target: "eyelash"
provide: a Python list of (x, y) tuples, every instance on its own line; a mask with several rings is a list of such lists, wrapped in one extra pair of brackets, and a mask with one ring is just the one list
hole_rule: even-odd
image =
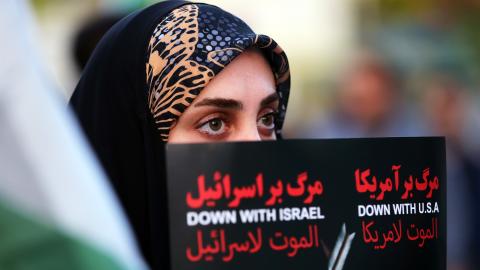
[[(275, 124), (278, 117), (278, 113), (277, 111), (273, 111), (265, 114), (258, 118), (257, 123), (261, 121), (265, 117), (272, 117), (271, 122), (271, 126), (267, 127), (263, 130), (260, 128), (260, 132), (262, 132), (264, 136), (269, 137), (271, 137), (275, 129)], [(257, 126), (259, 126), (258, 123)]]
[[(221, 139), (227, 135), (229, 131), (227, 130), (231, 128), (231, 124), (226, 115), (222, 114), (213, 114), (205, 118), (196, 127), (197, 130), (204, 135), (212, 138)], [(275, 129), (275, 123), (278, 116), (278, 111), (271, 111), (264, 114), (257, 119), (257, 125), (261, 132), (263, 136), (267, 137), (271, 137)], [(265, 117), (272, 117), (272, 127), (260, 127), (259, 122)], [(219, 131), (216, 131), (211, 128), (212, 121), (219, 121), (222, 125)]]
[(212, 132), (205, 129), (202, 130), (203, 126), (204, 127), (210, 128), (206, 125), (208, 125), (213, 122), (212, 121), (216, 120), (221, 121), (222, 125), (221, 129), (229, 128), (228, 126), (230, 125), (229, 121), (228, 121), (226, 116), (222, 114), (213, 114), (209, 116), (206, 119), (201, 121), (196, 127), (197, 130), (203, 134), (209, 137), (218, 138), (222, 138), (226, 133), (226, 131), (218, 132), (218, 134), (215, 134), (215, 132)]

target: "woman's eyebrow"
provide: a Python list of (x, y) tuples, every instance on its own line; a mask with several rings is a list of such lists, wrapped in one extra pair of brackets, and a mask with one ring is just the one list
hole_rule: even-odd
[(270, 104), (279, 100), (279, 97), (277, 93), (275, 93), (277, 92), (273, 93), (263, 99), (260, 104), (262, 108)]
[(220, 98), (206, 98), (194, 104), (194, 107), (207, 106), (212, 106), (227, 109), (231, 109), (240, 110), (243, 108), (243, 104), (237, 100)]

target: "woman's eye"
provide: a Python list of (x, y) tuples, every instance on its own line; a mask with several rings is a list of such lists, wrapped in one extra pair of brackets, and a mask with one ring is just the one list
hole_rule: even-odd
[(275, 128), (275, 113), (271, 112), (273, 113), (270, 113), (266, 114), (259, 119), (258, 124), (260, 127), (265, 129), (272, 130)]
[(200, 132), (210, 135), (219, 135), (224, 133), (225, 131), (225, 123), (222, 119), (218, 118), (214, 118), (214, 119), (209, 120), (203, 124), (198, 128)]

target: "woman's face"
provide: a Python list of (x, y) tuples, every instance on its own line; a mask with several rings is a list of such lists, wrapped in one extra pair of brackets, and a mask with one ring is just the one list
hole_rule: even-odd
[(168, 143), (184, 143), (226, 141), (248, 141), (271, 140), (276, 139), (274, 121), (278, 105), (278, 98), (275, 88), (275, 81), (270, 66), (260, 52), (255, 50), (247, 50), (238, 56), (215, 77), (211, 81), (181, 116), (170, 132)]

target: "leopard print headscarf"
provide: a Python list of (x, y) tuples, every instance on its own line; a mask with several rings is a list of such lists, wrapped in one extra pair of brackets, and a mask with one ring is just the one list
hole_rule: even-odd
[(214, 6), (203, 4), (186, 4), (170, 12), (155, 28), (148, 44), (146, 68), (146, 81), (148, 89), (148, 104), (157, 128), (163, 141), (167, 141), (170, 130), (175, 122), (211, 80), (227, 65), (236, 57), (248, 48), (254, 47), (260, 49), (266, 57), (270, 64), (276, 81), (276, 88), (280, 101), (278, 110), (279, 114), (275, 124), (277, 138), (281, 138), (281, 130), (285, 115), (290, 85), (290, 75), (287, 57), (281, 48), (268, 36), (255, 34), (242, 20)]

